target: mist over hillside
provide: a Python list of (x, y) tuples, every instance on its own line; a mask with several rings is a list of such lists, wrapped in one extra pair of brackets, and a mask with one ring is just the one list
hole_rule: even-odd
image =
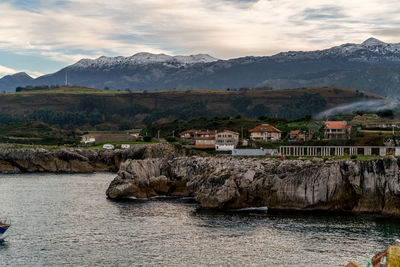
[(385, 96), (398, 97), (400, 89), (400, 44), (392, 44), (381, 42), (373, 37), (360, 44), (345, 44), (327, 49), (307, 52), (300, 51), (279, 53), (273, 56), (257, 57), (246, 57), (227, 60), (219, 60), (211, 56), (203, 54), (188, 56), (170, 56), (162, 54), (139, 53), (129, 57), (101, 57), (97, 59), (83, 59), (54, 73), (42, 76), (35, 79), (10, 79), (14, 76), (0, 79), (0, 90), (14, 91), (17, 86), (34, 85), (63, 85), (67, 75), (68, 84), (101, 88), (118, 89), (123, 90), (127, 88), (133, 91), (211, 89), (224, 90), (228, 88), (267, 86), (276, 89), (317, 86), (337, 86), (362, 90)]

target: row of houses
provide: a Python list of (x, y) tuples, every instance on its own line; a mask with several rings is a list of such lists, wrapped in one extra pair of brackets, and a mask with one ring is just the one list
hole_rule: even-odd
[[(247, 146), (247, 141), (239, 139), (240, 133), (229, 130), (219, 131), (221, 132), (213, 131), (204, 131), (191, 129), (180, 133), (180, 138), (185, 140), (192, 141), (196, 148), (217, 148), (215, 149), (220, 150), (236, 148), (240, 142), (242, 145)], [(250, 134), (250, 139), (253, 141), (259, 141), (270, 142), (277, 141), (281, 140), (282, 132), (278, 129), (268, 124), (263, 124), (258, 126), (253, 129), (249, 130)]]
[[(188, 141), (197, 148), (214, 148), (218, 151), (230, 151), (236, 148), (239, 144), (246, 147), (249, 143), (244, 139), (240, 140), (240, 134), (237, 132), (229, 130), (224, 130), (219, 132), (207, 130), (205, 131), (191, 129), (180, 133), (180, 138)], [(121, 142), (142, 141), (143, 137), (139, 133), (125, 134), (106, 134), (99, 133), (95, 134), (86, 134), (82, 136), (81, 144), (99, 144), (111, 142)], [(249, 130), (251, 141), (260, 142), (274, 142), (282, 140), (282, 131), (272, 125), (266, 124), (261, 124), (254, 128)], [(351, 134), (351, 125), (345, 121), (325, 121), (324, 134), (325, 139), (349, 139)], [(289, 141), (294, 142), (305, 142), (315, 138), (315, 133), (309, 130), (294, 130), (289, 132)]]
[[(238, 132), (226, 130), (220, 132), (214, 131), (204, 131), (191, 129), (180, 133), (180, 138), (191, 142), (197, 148), (214, 148), (221, 151), (227, 150), (231, 150), (237, 147), (239, 143), (244, 146), (247, 146), (247, 140), (240, 140), (240, 136)], [(331, 140), (343, 140), (350, 139), (351, 133), (351, 127), (349, 123), (345, 121), (326, 121), (324, 129), (324, 138)], [(267, 124), (262, 124), (249, 130), (251, 141), (270, 142), (274, 142), (282, 140), (282, 131), (271, 125)], [(315, 132), (308, 130), (294, 130), (289, 132), (289, 141), (294, 142), (304, 142), (312, 140), (315, 136)]]

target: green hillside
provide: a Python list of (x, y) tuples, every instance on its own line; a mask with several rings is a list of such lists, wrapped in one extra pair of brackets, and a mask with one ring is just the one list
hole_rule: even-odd
[(257, 118), (261, 116), (275, 118), (279, 117), (293, 119), (316, 114), (324, 110), (337, 106), (363, 100), (382, 99), (382, 97), (356, 90), (333, 87), (322, 87), (279, 90), (223, 91), (200, 90), (190, 91), (140, 92), (121, 92), (79, 87), (61, 87), (61, 88), (2, 94), (0, 96), (0, 123), (40, 121), (66, 129), (99, 130), (122, 130), (145, 126), (154, 123), (163, 123), (178, 120), (188, 120), (201, 117), (222, 117), (229, 116), (233, 117), (238, 115), (249, 118)]

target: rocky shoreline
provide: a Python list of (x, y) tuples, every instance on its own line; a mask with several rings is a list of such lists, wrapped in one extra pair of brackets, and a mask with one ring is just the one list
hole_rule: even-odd
[(227, 209), (266, 206), (271, 209), (292, 210), (313, 210), (367, 212), (400, 216), (400, 191), (399, 170), (400, 162), (394, 157), (390, 157), (366, 161), (351, 160), (322, 162), (318, 163), (307, 160), (282, 161), (267, 159), (241, 159), (230, 157), (223, 158), (213, 157), (194, 157), (182, 157), (171, 160), (164, 158), (156, 158), (140, 160), (128, 160), (122, 163), (117, 176), (111, 183), (106, 193), (109, 198), (116, 199), (129, 197), (146, 198), (160, 195), (179, 196), (192, 196), (205, 208)]
[(178, 149), (168, 144), (155, 144), (151, 145), (137, 145), (125, 150), (62, 149), (58, 150), (30, 149), (0, 149), (0, 173), (23, 173), (42, 172), (65, 173), (87, 173), (99, 171), (118, 172), (116, 177), (111, 183), (106, 193), (111, 200), (130, 197), (145, 198), (164, 195), (171, 196), (191, 196), (205, 208), (231, 209), (266, 206), (270, 209), (289, 210), (311, 210), (366, 212), (400, 216), (400, 160), (394, 157), (389, 157), (367, 161), (349, 160), (320, 162), (307, 160), (290, 160), (284, 161), (269, 159), (193, 156), (193, 151)]
[(185, 155), (186, 152), (182, 150), (178, 151), (172, 146), (165, 144), (155, 144), (151, 145), (135, 145), (129, 149), (105, 150), (81, 149), (76, 148), (72, 149), (47, 150), (45, 149), (0, 149), (0, 173), (23, 173), (42, 172), (65, 173), (87, 173), (99, 171), (106, 171), (117, 172), (122, 162), (131, 159), (140, 159), (164, 157), (170, 158), (173, 155)]

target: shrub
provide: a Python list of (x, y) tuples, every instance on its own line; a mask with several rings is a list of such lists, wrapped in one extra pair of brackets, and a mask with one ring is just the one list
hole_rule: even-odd
[(151, 136), (144, 136), (143, 139), (143, 141), (148, 142), (150, 142), (152, 138)]
[(176, 138), (172, 136), (169, 136), (165, 138), (167, 142), (173, 143), (171, 142), (176, 142)]
[(357, 159), (357, 155), (351, 155), (351, 157), (349, 158), (353, 159)]

